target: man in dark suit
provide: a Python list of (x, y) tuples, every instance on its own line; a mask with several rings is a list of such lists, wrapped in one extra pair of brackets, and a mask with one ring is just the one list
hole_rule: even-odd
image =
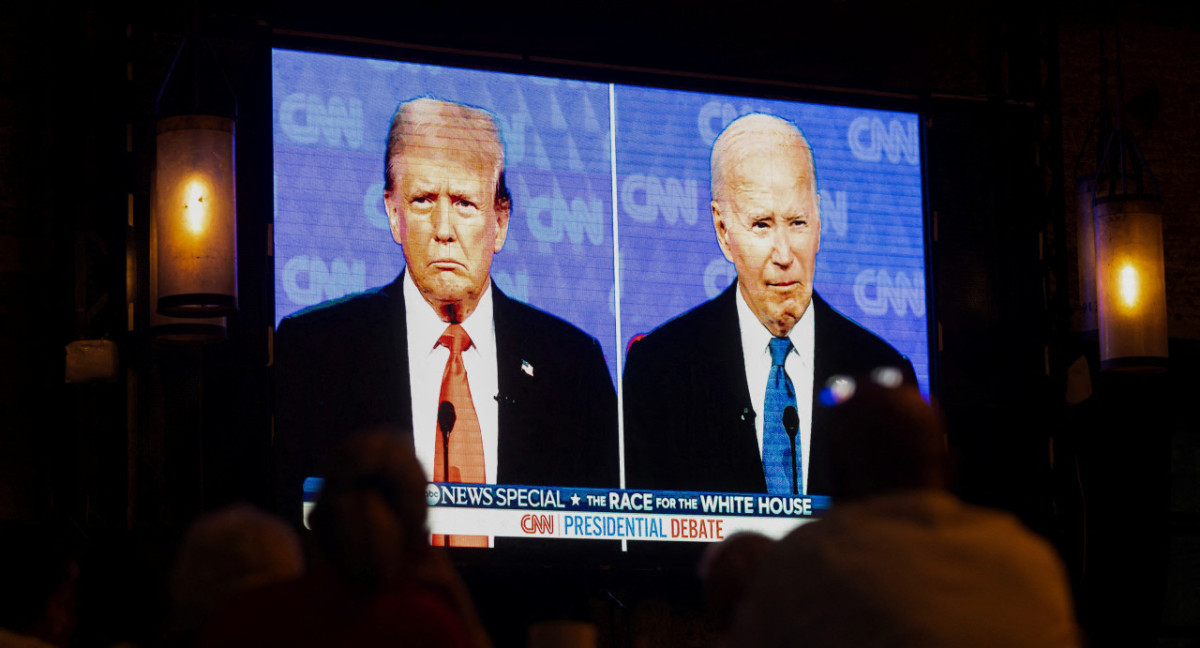
[[(345, 435), (370, 427), (387, 427), (412, 437), (417, 456), (435, 481), (602, 487), (619, 485), (616, 396), (598, 341), (567, 322), (505, 296), (490, 279), (491, 258), (503, 247), (509, 220), (510, 198), (504, 183), (504, 153), (495, 121), (483, 110), (428, 98), (401, 103), (392, 121), (386, 154), (385, 201), (393, 238), (402, 246), (407, 268), (391, 284), (312, 307), (283, 320), (276, 335), (278, 500), (284, 515), (299, 515), (302, 479), (319, 473), (322, 457)], [(448, 439), (442, 436), (447, 402), (455, 413)]]
[(793, 124), (774, 116), (751, 114), (733, 121), (714, 143), (711, 160), (713, 221), (721, 251), (737, 268), (737, 280), (719, 296), (662, 325), (630, 348), (623, 377), (626, 484), (629, 488), (820, 494), (828, 489), (825, 413), (814, 402), (833, 375), (867, 373), (878, 367), (893, 367), (892, 379), (916, 383), (911, 363), (883, 340), (836, 312), (813, 291), (815, 259), (820, 243), (819, 199), (811, 150), (801, 132)]

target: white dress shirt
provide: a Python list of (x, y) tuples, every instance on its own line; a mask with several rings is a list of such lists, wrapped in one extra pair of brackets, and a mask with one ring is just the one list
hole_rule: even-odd
[[(416, 453), (428, 479), (432, 480), (436, 445), (441, 441), (437, 426), (437, 416), (442, 379), (450, 352), (448, 348), (439, 345), (438, 340), (448, 326), (422, 297), (408, 272), (403, 287), (407, 329), (408, 357), (412, 411), (413, 436)], [(493, 317), (493, 302), (489, 283), (474, 312), (461, 324), (471, 338), (472, 345), (462, 353), (472, 399), (478, 418), (482, 435), (487, 483), (496, 484), (498, 436), (498, 388), (497, 353)]]
[[(797, 396), (796, 405), (800, 426), (798, 435), (802, 464), (803, 489), (807, 494), (811, 434), (815, 333), (812, 301), (788, 336), (794, 346), (786, 358), (784, 368), (793, 385)], [(772, 363), (769, 347), (773, 335), (757, 318), (746, 302), (739, 286), (737, 293), (737, 309), (746, 377), (753, 409), (756, 414), (754, 420), (761, 459), (763, 449), (763, 419), (765, 392)]]

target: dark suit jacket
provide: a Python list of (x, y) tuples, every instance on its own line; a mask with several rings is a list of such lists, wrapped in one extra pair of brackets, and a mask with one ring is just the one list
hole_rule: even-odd
[[(382, 425), (411, 436), (412, 410), (407, 351), (407, 333), (401, 274), (392, 284), (305, 309), (282, 320), (275, 338), (277, 498), (282, 515), (298, 520), (304, 477), (321, 474), (322, 459), (336, 443), (355, 431)], [(617, 487), (619, 482), (616, 397), (599, 342), (569, 323), (504, 295), (493, 283), (493, 315), (497, 348), (498, 392), (497, 483), (591, 487)], [(533, 367), (532, 376), (521, 369), (524, 361)], [(417, 430), (415, 434), (436, 434), (431, 430)]]
[[(746, 380), (737, 311), (736, 282), (719, 296), (660, 326), (630, 348), (624, 372), (624, 399), (626, 482), (629, 488), (739, 492), (766, 492), (750, 396)], [(886, 342), (835, 311), (814, 292), (811, 306), (815, 318), (814, 399), (830, 377), (837, 374), (862, 374), (884, 364), (901, 368), (909, 382), (917, 384), (911, 363)], [(813, 402), (807, 491), (816, 494), (828, 493), (826, 411)]]

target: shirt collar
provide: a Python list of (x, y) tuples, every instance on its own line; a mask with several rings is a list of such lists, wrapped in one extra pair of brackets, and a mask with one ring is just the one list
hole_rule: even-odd
[[(739, 286), (735, 284), (736, 299), (739, 325), (744, 357), (747, 363), (769, 355), (769, 343), (774, 336), (759, 320), (746, 301)], [(792, 353), (798, 354), (803, 366), (811, 368), (815, 336), (814, 300), (810, 299), (810, 303), (801, 318), (786, 336), (792, 341), (793, 347)]]
[[(449, 325), (440, 319), (436, 311), (425, 301), (410, 274), (406, 272), (402, 290), (406, 313), (406, 322), (411, 336), (415, 334), (415, 339), (419, 341), (421, 350), (430, 351), (436, 347), (438, 340)], [(460, 323), (472, 340), (472, 347), (478, 349), (491, 338), (493, 316), (493, 301), (489, 281), (475, 309), (467, 319)]]

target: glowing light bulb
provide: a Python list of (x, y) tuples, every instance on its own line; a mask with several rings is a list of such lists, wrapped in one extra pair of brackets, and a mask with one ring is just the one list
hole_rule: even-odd
[(209, 219), (209, 208), (206, 202), (208, 195), (208, 186), (203, 180), (192, 179), (185, 188), (185, 196), (183, 218), (188, 230), (197, 235), (203, 234), (207, 227)]
[(1140, 294), (1140, 279), (1137, 270), (1131, 265), (1128, 264), (1121, 268), (1118, 274), (1118, 285), (1119, 295), (1123, 304), (1128, 308), (1133, 308), (1138, 305)]

